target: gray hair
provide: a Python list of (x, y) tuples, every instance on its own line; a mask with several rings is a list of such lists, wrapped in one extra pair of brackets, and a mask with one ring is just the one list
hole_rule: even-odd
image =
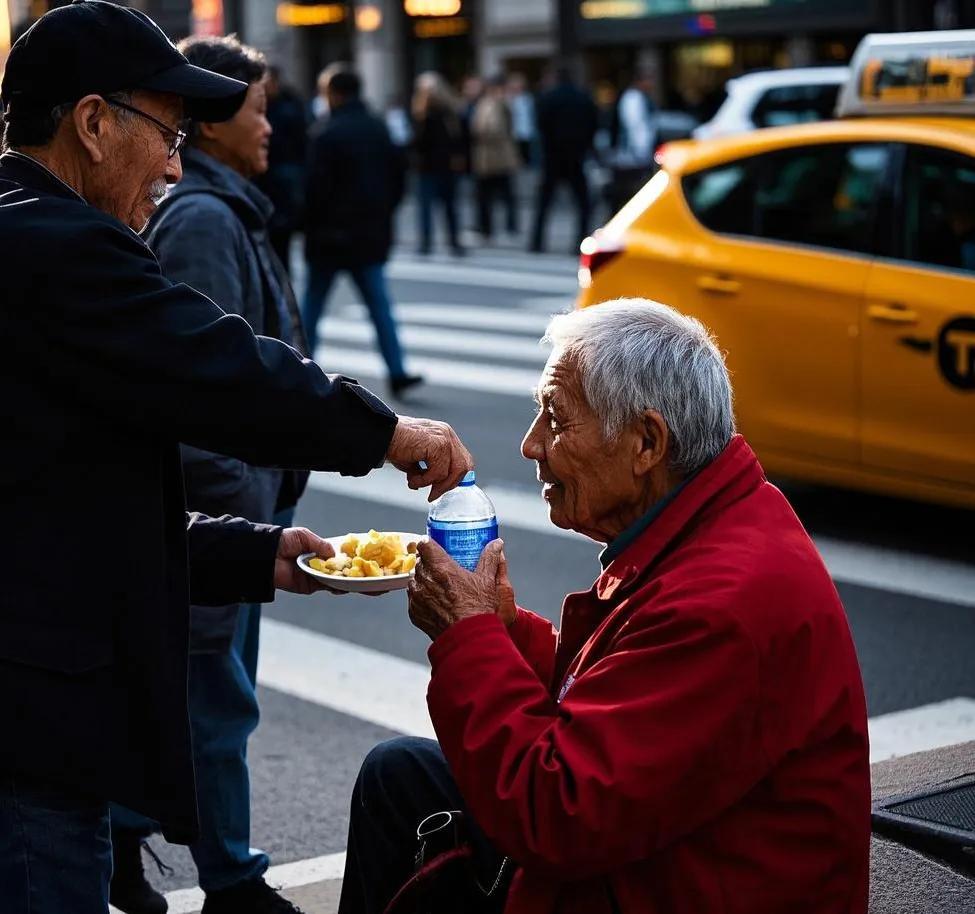
[(659, 411), (671, 434), (671, 468), (685, 474), (696, 471), (716, 457), (727, 445), (735, 431), (731, 385), (724, 359), (708, 329), (699, 321), (656, 301), (634, 298), (617, 300), (553, 317), (542, 340), (575, 362), (586, 399), (593, 412), (602, 419), (604, 436), (611, 440), (647, 410)]

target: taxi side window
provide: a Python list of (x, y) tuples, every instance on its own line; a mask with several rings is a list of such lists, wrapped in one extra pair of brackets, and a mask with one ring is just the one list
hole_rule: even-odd
[(873, 143), (853, 144), (838, 143), (789, 149), (746, 158), (686, 176), (683, 180), (684, 194), (694, 215), (706, 227), (718, 233), (750, 236), (764, 239), (871, 254), (876, 248), (877, 209), (891, 154), (889, 145)]
[(688, 203), (696, 218), (710, 230), (720, 233), (743, 235), (753, 234), (753, 220), (754, 175), (756, 159), (752, 158), (687, 175), (683, 180), (683, 188)]
[(831, 144), (790, 149), (767, 155), (755, 196), (756, 234), (767, 239), (831, 248), (858, 253), (871, 253), (875, 248), (876, 214), (883, 182), (890, 158), (890, 149), (884, 144)]
[(956, 153), (929, 147), (912, 146), (908, 148), (905, 170), (903, 205), (904, 209), (902, 247), (904, 259), (933, 266), (975, 272), (975, 159)]

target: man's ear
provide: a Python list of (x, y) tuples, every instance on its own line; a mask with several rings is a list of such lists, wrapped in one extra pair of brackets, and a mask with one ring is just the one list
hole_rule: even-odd
[(634, 467), (636, 475), (644, 475), (651, 472), (657, 467), (667, 465), (670, 446), (669, 428), (660, 413), (654, 410), (648, 410), (636, 421), (640, 437)]
[(105, 142), (107, 133), (111, 128), (109, 120), (109, 104), (99, 95), (88, 95), (79, 100), (73, 108), (71, 118), (78, 140), (95, 164), (101, 164), (106, 158)]

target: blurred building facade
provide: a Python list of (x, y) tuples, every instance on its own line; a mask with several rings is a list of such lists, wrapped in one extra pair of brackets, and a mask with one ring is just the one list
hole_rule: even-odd
[[(437, 69), (457, 85), (467, 74), (489, 75), (502, 70), (522, 72), (536, 85), (548, 63), (557, 57), (572, 61), (582, 78), (605, 93), (619, 90), (638, 68), (653, 73), (658, 104), (691, 109), (705, 105), (729, 77), (754, 69), (847, 61), (860, 38), (867, 32), (975, 27), (975, 0), (633, 0), (127, 0), (148, 13), (173, 37), (233, 32), (265, 51), (298, 89), (311, 96), (319, 70), (338, 60), (354, 60), (364, 74), (367, 98), (380, 108), (405, 102), (417, 73)], [(0, 0), (0, 61), (7, 32), (15, 39), (19, 27), (66, 0)]]

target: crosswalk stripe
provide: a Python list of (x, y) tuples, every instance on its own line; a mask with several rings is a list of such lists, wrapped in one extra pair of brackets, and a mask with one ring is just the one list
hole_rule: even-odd
[[(265, 881), (273, 887), (285, 890), (341, 878), (344, 872), (346, 852), (337, 853), (273, 866), (264, 874)], [(205, 900), (205, 895), (198, 887), (169, 892), (166, 896), (170, 914), (194, 914), (200, 910)], [(112, 907), (113, 914), (122, 914)]]
[[(498, 308), (463, 304), (405, 303), (397, 303), (393, 311), (401, 323), (416, 324), (435, 327), (477, 328), (492, 331), (510, 333), (524, 333), (536, 340), (540, 339), (546, 329), (551, 316), (565, 309), (564, 304), (556, 300), (542, 313), (530, 313), (509, 308)], [(348, 305), (336, 309), (336, 314), (346, 318), (358, 318), (367, 322), (364, 309), (357, 305)], [(327, 327), (332, 316), (328, 316), (323, 327)]]
[[(540, 372), (549, 351), (536, 340), (499, 333), (489, 333), (447, 329), (441, 328), (433, 332), (427, 327), (416, 327), (405, 325), (399, 328), (400, 341), (411, 351), (441, 352), (472, 355), (523, 362), (534, 365)], [(375, 330), (368, 321), (327, 317), (321, 324), (319, 330), (323, 352), (321, 358), (327, 361), (335, 343), (375, 344)]]
[[(975, 566), (960, 562), (845, 541), (815, 534), (814, 540), (834, 579), (879, 589), (971, 606), (975, 606)], [(420, 523), (428, 508), (424, 494), (407, 489), (402, 474), (387, 465), (362, 479), (352, 479), (325, 473), (313, 473), (308, 483), (311, 487), (324, 492), (417, 511)], [(539, 493), (488, 481), (483, 487), (494, 503), (501, 526), (545, 534), (580, 539), (580, 534), (555, 527), (548, 518), (547, 508)]]
[[(261, 654), (258, 671), (259, 684), (407, 735), (435, 737), (425, 701), (430, 672), (427, 665), (409, 661), (266, 617), (261, 622)], [(975, 740), (975, 698), (957, 697), (943, 701), (873, 717), (869, 721), (871, 762)]]
[[(521, 397), (528, 403), (533, 388), (537, 385), (540, 371), (467, 361), (408, 355), (406, 361), (408, 370), (423, 374), (428, 382), (446, 387)], [(373, 352), (328, 348), (323, 348), (316, 352), (316, 359), (326, 371), (372, 380), (386, 378), (386, 368), (379, 355)]]
[(463, 264), (452, 264), (406, 260), (394, 260), (387, 266), (387, 273), (390, 279), (503, 289), (563, 295), (574, 298), (578, 292), (578, 281), (575, 274), (550, 273), (537, 271), (527, 272), (509, 268), (503, 269), (499, 267), (492, 268)]
[[(264, 617), (262, 621), (258, 679), (261, 684), (297, 698), (315, 703), (398, 732), (430, 737), (434, 735), (426, 705), (425, 696), (429, 674), (426, 666), (296, 626)], [(349, 606), (352, 602), (363, 598), (353, 596), (339, 597), (325, 595), (317, 598), (331, 601), (330, 611), (339, 612), (349, 611), (366, 612), (367, 608)]]

